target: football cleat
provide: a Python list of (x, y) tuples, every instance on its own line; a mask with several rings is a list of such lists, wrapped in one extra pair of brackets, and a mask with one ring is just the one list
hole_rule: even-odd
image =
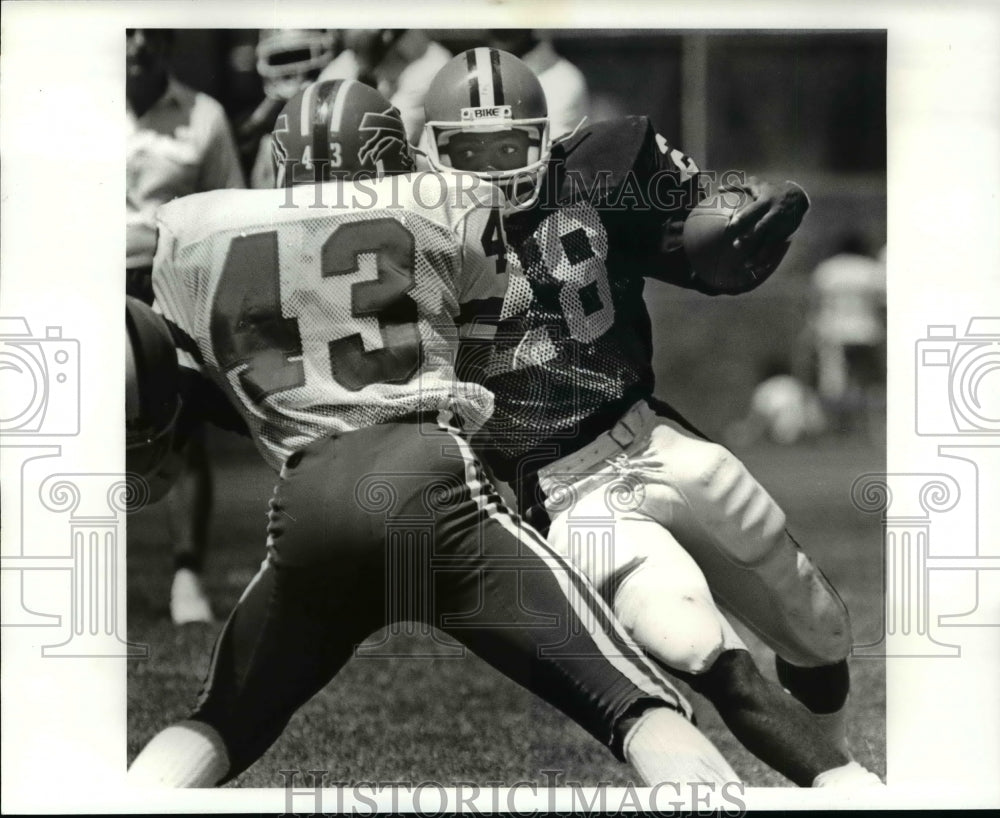
[(304, 84), (315, 79), (323, 68), (334, 58), (334, 34), (325, 30), (284, 29), (266, 29), (261, 31), (256, 51), (258, 73), (262, 79), (263, 89), (268, 98), (284, 101), (290, 99)]
[(280, 187), (341, 179), (377, 178), (396, 173), (406, 173), (415, 169), (400, 112), (376, 90), (358, 81), (338, 79), (313, 83), (302, 89), (291, 98), (278, 117), (272, 132), (272, 158), (275, 168), (275, 186)]
[[(537, 200), (550, 155), (549, 123), (546, 99), (540, 82), (528, 66), (512, 54), (493, 48), (480, 47), (469, 50), (455, 57), (440, 70), (432, 82), (425, 98), (425, 140), (429, 163), (437, 171), (463, 171), (499, 185), (504, 191), (511, 207), (518, 209), (529, 207)], [(458, 146), (466, 144), (465, 135), (477, 135), (487, 138), (514, 136), (522, 141), (526, 149), (526, 162), (516, 168), (496, 167), (484, 170), (468, 166)]]
[(876, 774), (868, 770), (857, 762), (852, 760), (847, 764), (824, 772), (818, 775), (814, 781), (812, 787), (817, 788), (823, 787), (830, 788), (853, 789), (885, 788), (885, 784)]
[(182, 405), (179, 391), (180, 381), (175, 345), (165, 320), (139, 299), (126, 296), (126, 467), (131, 480), (130, 504), (137, 506), (155, 502), (167, 493), (181, 469), (181, 458), (178, 450), (182, 444), (175, 432)]

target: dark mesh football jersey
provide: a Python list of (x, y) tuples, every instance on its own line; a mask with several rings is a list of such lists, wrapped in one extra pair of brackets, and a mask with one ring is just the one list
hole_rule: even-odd
[(492, 350), (481, 359), (483, 383), (495, 394), (495, 413), (487, 426), (484, 452), (500, 479), (512, 480), (577, 449), (612, 425), (632, 403), (652, 394), (653, 382), (650, 319), (643, 297), (644, 278), (650, 275), (685, 286), (695, 286), (680, 243), (681, 227), (697, 196), (697, 166), (656, 132), (646, 117), (630, 117), (594, 124), (555, 147), (539, 201), (532, 209), (508, 215), (504, 223), (508, 288)]

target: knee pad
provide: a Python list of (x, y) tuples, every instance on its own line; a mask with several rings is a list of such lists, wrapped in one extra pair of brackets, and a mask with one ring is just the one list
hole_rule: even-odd
[(701, 673), (711, 667), (725, 647), (725, 638), (720, 615), (709, 594), (695, 588), (685, 589), (662, 582), (660, 573), (647, 561), (625, 578), (615, 592), (613, 608), (616, 616), (635, 641), (659, 662), (673, 669), (694, 674)]

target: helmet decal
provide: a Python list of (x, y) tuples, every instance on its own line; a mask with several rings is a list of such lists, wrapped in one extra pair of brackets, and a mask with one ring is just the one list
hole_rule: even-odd
[(415, 168), (400, 113), (381, 93), (360, 81), (339, 79), (313, 83), (303, 88), (287, 103), (272, 132), (276, 187), (283, 187), (287, 184), (304, 184), (335, 179), (356, 179), (392, 173), (409, 173)]
[(363, 116), (359, 129), (359, 136), (364, 139), (359, 152), (359, 159), (362, 166), (373, 165), (379, 168), (384, 168), (387, 157), (394, 159), (390, 166), (412, 169), (414, 164), (407, 145), (406, 136), (397, 110), (393, 107), (379, 114), (368, 112)]

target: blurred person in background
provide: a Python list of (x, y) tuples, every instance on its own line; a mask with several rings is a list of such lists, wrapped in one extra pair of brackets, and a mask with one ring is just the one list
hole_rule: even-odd
[(424, 97), (432, 79), (451, 57), (451, 53), (421, 30), (411, 29), (355, 29), (342, 32), (344, 49), (320, 74), (320, 80), (343, 79), (357, 79), (377, 89), (400, 112), (410, 144), (416, 144), (421, 136), (424, 123)]
[(238, 133), (243, 153), (255, 155), (250, 173), (251, 188), (268, 189), (274, 186), (270, 132), (282, 107), (305, 85), (315, 80), (323, 69), (333, 60), (338, 43), (333, 31), (296, 29), (265, 29), (260, 32), (256, 52), (256, 68), (261, 79), (265, 97), (246, 121), (239, 126)]
[(817, 363), (818, 390), (825, 408), (834, 420), (835, 431), (852, 432), (867, 427), (870, 411), (879, 409), (879, 397), (885, 378), (886, 304), (886, 265), (874, 258), (863, 236), (855, 231), (842, 236), (833, 255), (817, 266), (812, 277), (814, 303), (812, 321)]
[(759, 381), (753, 392), (749, 411), (745, 417), (732, 425), (727, 431), (727, 444), (732, 447), (749, 446), (764, 437), (781, 445), (793, 445), (801, 440), (821, 434), (825, 428), (825, 418), (818, 397), (813, 389), (793, 373), (788, 363), (782, 357), (772, 357), (765, 362), (760, 371)]
[[(168, 59), (174, 32), (168, 29), (126, 29), (126, 89), (127, 105), (126, 136), (126, 289), (128, 294), (152, 303), (151, 271), (156, 244), (155, 213), (160, 205), (186, 195), (223, 188), (245, 187), (236, 147), (223, 108), (216, 100), (177, 81), (169, 71)], [(211, 609), (201, 584), (201, 572), (207, 536), (212, 492), (211, 478), (201, 433), (194, 433), (185, 450), (185, 470), (167, 497), (168, 527), (174, 550), (174, 576), (170, 601), (171, 616), (176, 624), (212, 621)]]
[(556, 52), (550, 40), (538, 38), (531, 29), (494, 29), (489, 32), (489, 46), (514, 54), (521, 59), (538, 77), (548, 102), (551, 139), (556, 139), (573, 131), (589, 113), (589, 98), (587, 85), (583, 73), (567, 59)]

